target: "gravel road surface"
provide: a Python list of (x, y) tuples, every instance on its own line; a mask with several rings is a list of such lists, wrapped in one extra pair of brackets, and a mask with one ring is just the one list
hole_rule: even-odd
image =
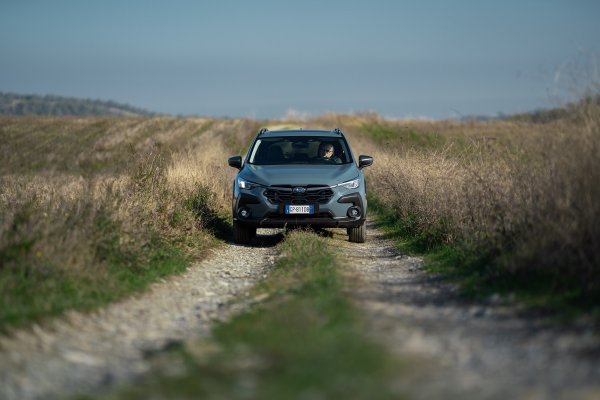
[(347, 257), (348, 270), (363, 283), (352, 289), (356, 302), (364, 311), (370, 325), (370, 334), (407, 362), (406, 369), (398, 373), (398, 386), (410, 388), (411, 398), (424, 399), (600, 399), (600, 337), (587, 322), (568, 328), (554, 326), (543, 318), (520, 311), (516, 306), (504, 303), (493, 297), (487, 302), (474, 304), (460, 298), (455, 287), (421, 270), (422, 260), (399, 253), (388, 239), (370, 223), (367, 243), (360, 245), (347, 242), (346, 235), (336, 234), (332, 243)]
[(281, 240), (281, 235), (274, 234), (258, 238), (256, 247), (245, 247), (228, 244), (214, 250), (214, 254), (181, 275), (157, 283), (145, 292), (90, 314), (74, 312), (49, 324), (18, 331), (9, 336), (0, 336), (0, 400), (64, 398), (77, 393), (89, 393), (109, 388), (140, 375), (150, 367), (146, 356), (178, 342), (208, 334), (214, 320), (224, 319), (245, 305), (232, 301), (263, 277), (274, 263), (275, 255), (274, 244)]
[[(330, 231), (331, 244), (346, 261), (345, 271), (354, 283), (348, 289), (369, 322), (369, 334), (404, 361), (405, 368), (399, 370), (396, 383), (402, 391), (417, 399), (600, 399), (600, 340), (598, 334), (585, 323), (567, 328), (554, 326), (538, 316), (525, 313), (515, 306), (493, 298), (484, 303), (472, 303), (460, 298), (455, 287), (421, 270), (422, 260), (401, 254), (370, 221), (367, 244), (348, 243), (344, 230)], [(281, 235), (262, 236), (257, 247), (242, 247), (229, 244), (215, 250), (215, 254), (181, 275), (156, 284), (145, 292), (91, 314), (71, 313), (50, 324), (16, 332), (10, 336), (0, 337), (0, 399), (49, 399), (110, 389), (116, 384), (135, 378), (148, 369), (150, 361), (147, 356), (172, 344), (208, 334), (213, 321), (227, 318), (244, 307), (236, 298), (268, 273), (275, 260), (273, 245), (281, 239)]]

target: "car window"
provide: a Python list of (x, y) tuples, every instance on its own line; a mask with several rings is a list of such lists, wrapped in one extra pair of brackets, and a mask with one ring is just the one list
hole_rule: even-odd
[(329, 165), (344, 164), (352, 162), (346, 142), (343, 138), (327, 137), (271, 137), (257, 139), (251, 151), (249, 159), (249, 163), (259, 165), (311, 164)]

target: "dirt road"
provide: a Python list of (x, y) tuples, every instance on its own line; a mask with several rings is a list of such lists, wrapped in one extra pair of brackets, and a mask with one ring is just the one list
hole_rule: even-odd
[(274, 244), (281, 240), (281, 235), (272, 235), (259, 238), (255, 247), (244, 247), (228, 244), (214, 250), (214, 254), (201, 263), (193, 266), (185, 273), (154, 285), (146, 292), (87, 315), (74, 312), (50, 324), (20, 331), (8, 337), (0, 335), (0, 400), (64, 398), (77, 393), (87, 393), (109, 388), (138, 376), (148, 369), (149, 363), (146, 356), (178, 342), (208, 334), (214, 321), (226, 318), (244, 306), (233, 300), (268, 273), (275, 260)]
[(370, 222), (368, 242), (360, 246), (347, 242), (344, 235), (334, 235), (334, 245), (347, 255), (349, 270), (363, 281), (352, 293), (370, 323), (370, 335), (407, 361), (407, 369), (398, 373), (398, 384), (409, 388), (414, 398), (423, 399), (439, 398), (448, 399), (596, 399), (600, 398), (600, 339), (589, 326), (562, 328), (550, 325), (545, 319), (521, 311), (513, 305), (503, 304), (494, 297), (484, 304), (469, 303), (458, 296), (456, 288), (420, 270), (421, 260), (403, 255)]
[[(366, 244), (349, 243), (343, 230), (331, 230), (331, 243), (346, 260), (346, 272), (354, 283), (348, 289), (369, 322), (369, 334), (404, 361), (406, 368), (399, 370), (395, 383), (417, 399), (488, 399), (521, 398), (545, 399), (600, 398), (600, 339), (590, 328), (558, 328), (550, 326), (539, 317), (523, 314), (515, 305), (504, 305), (495, 298), (484, 304), (474, 304), (462, 300), (454, 287), (422, 271), (421, 260), (400, 254), (373, 224), (369, 223), (369, 238)], [(246, 305), (234, 300), (269, 272), (275, 258), (274, 244), (281, 240), (281, 235), (261, 236), (259, 246), (245, 247), (228, 244), (216, 250), (214, 255), (181, 275), (155, 285), (146, 292), (88, 315), (73, 313), (51, 324), (20, 331), (9, 337), (0, 337), (0, 399), (48, 399), (112, 388), (141, 374), (149, 368), (146, 354), (162, 350), (170, 344), (208, 334), (214, 320), (226, 318)]]

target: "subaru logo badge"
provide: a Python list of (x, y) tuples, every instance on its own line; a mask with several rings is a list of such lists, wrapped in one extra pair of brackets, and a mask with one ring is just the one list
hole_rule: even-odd
[(294, 194), (301, 194), (305, 192), (307, 190), (303, 187), (294, 187), (292, 190)]

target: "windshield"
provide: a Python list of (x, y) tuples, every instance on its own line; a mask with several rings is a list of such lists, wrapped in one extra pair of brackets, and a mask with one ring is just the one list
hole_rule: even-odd
[(259, 165), (313, 164), (331, 165), (340, 164), (346, 164), (352, 162), (346, 142), (343, 138), (327, 137), (270, 137), (257, 139), (250, 153), (249, 163)]

